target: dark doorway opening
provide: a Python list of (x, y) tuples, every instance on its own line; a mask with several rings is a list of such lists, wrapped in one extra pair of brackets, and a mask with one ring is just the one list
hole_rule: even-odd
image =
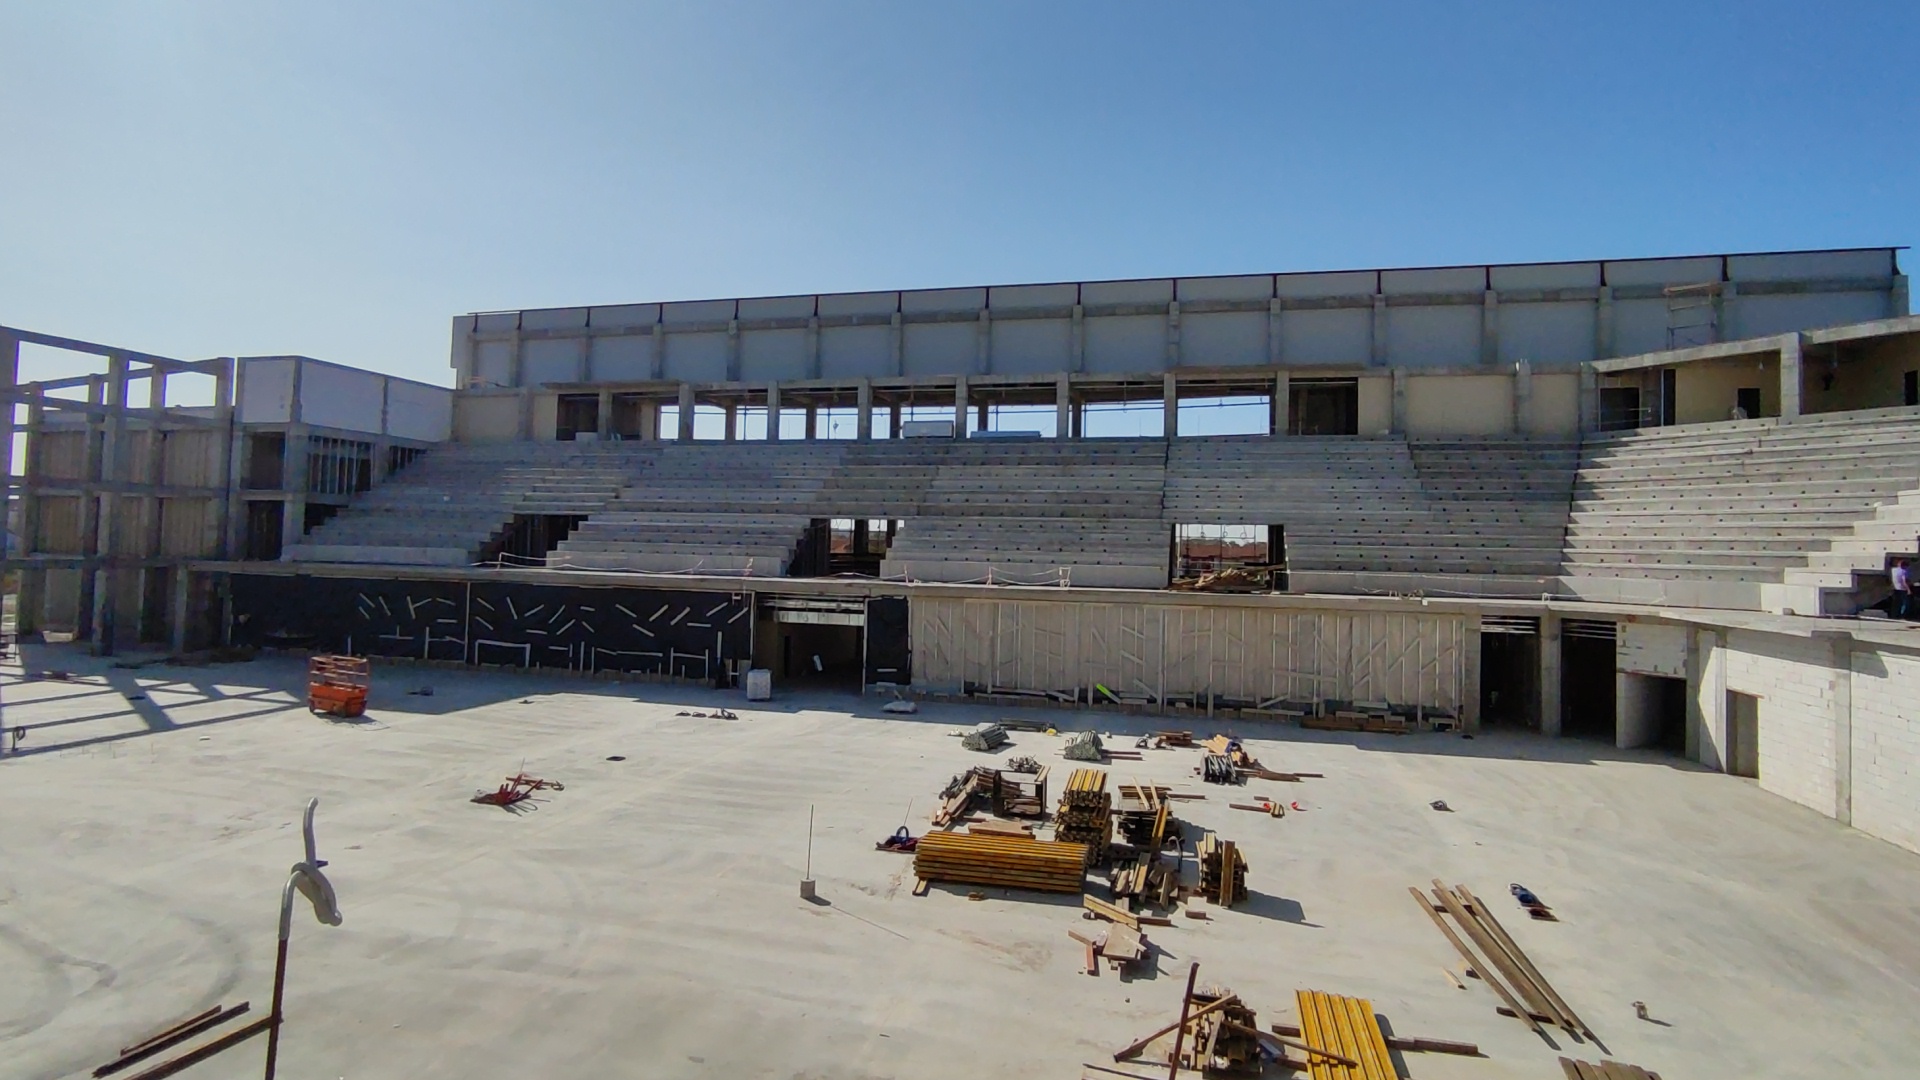
[(303, 535), (309, 534), (317, 527), (338, 514), (345, 507), (341, 505), (312, 502), (305, 504)]
[(863, 626), (837, 623), (788, 621), (795, 613), (781, 612), (778, 628), (780, 645), (780, 673), (784, 682), (799, 684), (858, 688), (862, 683)]
[(1635, 429), (1641, 426), (1640, 391), (1638, 387), (1603, 387), (1598, 390), (1598, 426), (1601, 431), (1614, 431)]
[(255, 490), (280, 490), (283, 486), (284, 463), (286, 436), (282, 433), (257, 433), (248, 436), (246, 450), (245, 487)]
[(246, 503), (246, 529), (243, 558), (247, 560), (277, 560), (281, 557), (283, 542), (284, 505), (281, 501), (253, 500)]
[(1736, 406), (1740, 411), (1743, 418), (1756, 418), (1761, 416), (1762, 403), (1761, 390), (1757, 387), (1743, 387), (1736, 390)]
[(1654, 747), (1673, 754), (1684, 754), (1686, 749), (1687, 701), (1687, 684), (1685, 678), (1665, 677), (1649, 677), (1653, 685), (1652, 698), (1656, 720)]
[(1754, 695), (1730, 691), (1726, 695), (1725, 707), (1727, 739), (1726, 771), (1732, 775), (1757, 779), (1759, 774), (1759, 713), (1760, 699)]
[(869, 599), (866, 606), (866, 624), (865, 667), (867, 684), (891, 684), (904, 687), (911, 683), (911, 650), (908, 601), (903, 597), (881, 597)]
[(1659, 425), (1664, 426), (1673, 426), (1677, 421), (1677, 370), (1670, 368), (1660, 370), (1660, 378)]
[(1563, 736), (1600, 739), (1612, 744), (1616, 737), (1616, 686), (1615, 623), (1572, 619), (1563, 622), (1562, 667)]
[(1311, 436), (1320, 435), (1354, 435), (1358, 433), (1358, 385), (1356, 379), (1334, 380), (1296, 380), (1290, 383), (1289, 391), (1287, 431), (1289, 435)]
[(1480, 676), (1481, 682), (1481, 723), (1487, 726), (1538, 729), (1540, 692), (1539, 681), (1540, 645), (1538, 618), (1517, 616), (1487, 616), (1482, 619)]
[(524, 515), (516, 515), (502, 536), (497, 554), (509, 561), (543, 563), (547, 554), (551, 552), (585, 520), (585, 515)]
[(556, 422), (556, 436), (559, 441), (572, 441), (578, 433), (596, 434), (598, 430), (599, 418), (599, 394), (559, 395)]

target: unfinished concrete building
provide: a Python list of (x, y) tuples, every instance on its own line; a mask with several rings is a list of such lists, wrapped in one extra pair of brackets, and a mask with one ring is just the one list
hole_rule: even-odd
[[(14, 426), (26, 432), (20, 627), (81, 635), (106, 648), (142, 640), (308, 646), (401, 659), (731, 682), (760, 667), (778, 680), (1270, 720), (1376, 713), (1415, 725), (1509, 726), (1682, 754), (1918, 851), (1912, 700), (1920, 693), (1920, 654), (1896, 621), (1848, 618), (1886, 598), (1889, 559), (1914, 554), (1920, 523), (1920, 328), (1893, 248), (1586, 262), (1096, 282), (720, 300), (470, 314), (453, 321), (453, 391), (295, 357), (179, 362), (90, 345), (109, 365), (74, 403), (50, 383), (6, 389)], [(128, 381), (174, 370), (213, 372), (221, 381), (211, 409), (133, 406)], [(1252, 591), (1216, 592), (1194, 584), (1221, 569)], [(0, 329), (8, 346), (76, 343)], [(1223, 434), (1208, 408), (1258, 418)]]

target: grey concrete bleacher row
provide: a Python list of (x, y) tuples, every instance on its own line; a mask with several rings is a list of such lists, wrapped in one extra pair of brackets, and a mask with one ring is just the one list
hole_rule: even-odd
[[(1568, 527), (1566, 573), (1571, 576), (1843, 586), (1851, 582), (1853, 568), (1880, 570), (1886, 548), (1876, 548), (1873, 522), (1881, 508), (1920, 484), (1920, 415), (1910, 408), (1804, 417), (1790, 424), (1762, 419), (1647, 430), (1591, 437), (1585, 444)], [(1884, 529), (1905, 528), (1901, 513), (1890, 510)]]
[(468, 565), (521, 514), (591, 515), (608, 504), (655, 451), (639, 443), (517, 443), (513, 444), (447, 444), (424, 455), (387, 482), (356, 498), (349, 507), (286, 547), (284, 558), (296, 561), (431, 565)]
[(1402, 438), (1302, 437), (1295, 438), (1225, 437), (1179, 440), (1170, 450), (1165, 515), (1170, 523), (1282, 524), (1290, 571), (1548, 577), (1558, 574), (1568, 495), (1578, 458), (1572, 442), (1492, 437), (1413, 441)]

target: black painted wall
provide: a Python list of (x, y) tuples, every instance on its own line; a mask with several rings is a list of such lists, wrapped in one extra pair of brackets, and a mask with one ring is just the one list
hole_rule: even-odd
[(232, 641), (238, 645), (307, 647), (355, 654), (458, 661), (477, 664), (671, 674), (695, 679), (713, 679), (725, 663), (750, 658), (752, 594), (493, 582), (233, 575)]

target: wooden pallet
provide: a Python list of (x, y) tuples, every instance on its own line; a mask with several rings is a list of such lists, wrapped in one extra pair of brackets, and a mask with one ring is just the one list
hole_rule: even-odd
[(1298, 990), (1296, 994), (1302, 1043), (1349, 1060), (1351, 1065), (1314, 1050), (1305, 1051), (1307, 1072), (1311, 1080), (1397, 1080), (1398, 1074), (1393, 1064), (1384, 1034), (1369, 1000), (1310, 990)]
[(1062, 892), (1083, 891), (1087, 849), (1082, 844), (963, 833), (929, 833), (919, 839), (915, 853), (915, 874), (919, 879)]

